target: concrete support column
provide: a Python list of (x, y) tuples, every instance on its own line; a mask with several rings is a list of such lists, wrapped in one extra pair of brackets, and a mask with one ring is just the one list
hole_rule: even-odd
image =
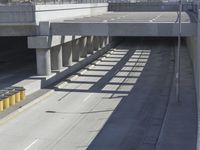
[(97, 51), (100, 47), (99, 41), (99, 37), (94, 37), (94, 50)]
[(61, 70), (62, 68), (62, 46), (60, 45), (56, 46), (51, 48), (51, 64), (52, 70)]
[(80, 46), (79, 42), (80, 44), (80, 39), (75, 39), (77, 40), (73, 40), (72, 43), (72, 59), (74, 62), (78, 62), (80, 58)]
[(102, 37), (98, 37), (100, 38), (99, 42), (100, 46), (100, 48), (103, 48), (103, 41), (104, 37), (100, 36)]
[(73, 43), (69, 42), (62, 45), (62, 52), (63, 66), (66, 67), (73, 65), (72, 64), (72, 44)]
[(110, 40), (108, 39), (110, 39), (108, 35), (106, 38), (106, 45), (110, 43)]
[(89, 38), (88, 36), (88, 43), (87, 41), (88, 49), (88, 54), (93, 54), (95, 50), (95, 45), (94, 36), (90, 36)]
[(51, 60), (50, 53), (50, 49), (36, 49), (36, 53), (37, 69), (37, 74), (41, 76), (46, 76), (51, 74)]
[(98, 37), (98, 49), (101, 49), (102, 47), (102, 37), (100, 37), (102, 36)]
[(88, 41), (88, 37), (83, 37), (81, 40), (81, 49), (82, 47), (81, 55), (82, 59), (83, 58), (87, 57), (88, 47), (88, 43), (87, 45)]
[(107, 45), (106, 42), (106, 37), (103, 37), (103, 42), (102, 46), (105, 47)]

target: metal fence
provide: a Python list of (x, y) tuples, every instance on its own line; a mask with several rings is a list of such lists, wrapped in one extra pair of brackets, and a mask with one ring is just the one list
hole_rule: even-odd
[(108, 1), (106, 0), (0, 0), (0, 4), (25, 4), (29, 3), (36, 4), (69, 4), (84, 3), (105, 3)]
[[(59, 4), (76, 3), (103, 3), (107, 2), (112, 3), (124, 3), (122, 2), (128, 3), (126, 2), (131, 3), (147, 3), (151, 4), (156, 3), (160, 3), (158, 2), (165, 3), (178, 2), (178, 0), (0, 0), (0, 4), (24, 4), (28, 3), (41, 4)], [(199, 3), (200, 1), (200, 0), (182, 0), (182, 2), (186, 2), (186, 3), (190, 2), (195, 3)]]

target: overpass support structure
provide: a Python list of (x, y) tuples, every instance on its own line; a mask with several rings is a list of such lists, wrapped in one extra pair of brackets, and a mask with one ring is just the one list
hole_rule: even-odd
[(37, 74), (40, 76), (48, 76), (52, 74), (54, 72), (60, 72), (65, 67), (69, 67), (73, 65), (71, 64), (77, 63), (82, 60), (87, 58), (90, 54), (97, 53), (99, 49), (100, 50), (104, 48), (108, 49), (108, 46), (110, 49), (110, 38), (108, 37), (99, 37), (89, 36), (85, 37), (77, 36), (54, 36), (50, 38), (46, 36), (42, 36), (38, 37), (29, 37), (28, 43), (30, 49), (31, 48), (36, 48), (37, 64)]

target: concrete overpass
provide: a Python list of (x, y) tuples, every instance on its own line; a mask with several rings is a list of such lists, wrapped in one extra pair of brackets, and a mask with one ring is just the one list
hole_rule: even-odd
[[(51, 22), (49, 27), (47, 26), (46, 28), (49, 28), (49, 33), (46, 35), (73, 35), (92, 36), (90, 35), (99, 36), (138, 36), (145, 37), (143, 36), (158, 37), (178, 37), (178, 32), (177, 13), (175, 12), (117, 12), (109, 12), (101, 15), (96, 16), (79, 18), (70, 20), (68, 19), (64, 19), (61, 21), (56, 21), (54, 20)], [(196, 21), (194, 17), (190, 16), (186, 13), (183, 13), (182, 20), (182, 36), (185, 37), (193, 36), (196, 34), (197, 26)]]
[[(28, 4), (29, 10), (25, 16), (21, 11), (19, 14), (14, 11), (3, 10), (4, 13), (11, 13), (20, 18), (19, 21), (11, 18), (7, 18), (3, 15), (5, 20), (1, 24), (0, 36), (28, 36), (28, 47), (36, 49), (37, 76), (32, 77), (26, 81), (26, 86), (32, 93), (39, 89), (62, 79), (61, 84), (51, 86), (51, 94), (41, 98), (44, 101), (27, 110), (20, 105), (18, 107), (20, 112), (25, 112), (18, 117), (4, 120), (1, 124), (0, 132), (2, 136), (1, 145), (4, 149), (66, 149), (67, 146), (70, 149), (135, 149), (157, 149), (168, 150), (170, 145), (170, 149), (192, 150), (196, 148), (197, 133), (196, 102), (196, 92), (199, 99), (199, 79), (200, 69), (199, 62), (200, 58), (199, 51), (199, 11), (183, 12), (183, 37), (186, 43), (182, 45), (183, 74), (182, 85), (182, 95), (183, 105), (175, 105), (174, 99), (173, 78), (174, 68), (173, 53), (176, 48), (174, 37), (177, 37), (177, 14), (174, 12), (157, 12), (151, 13), (143, 12), (131, 12), (127, 13), (107, 12), (108, 4), (85, 4), (80, 6), (72, 5), (33, 6)], [(126, 40), (125, 44), (119, 45), (118, 36), (133, 36), (139, 38), (132, 40)], [(159, 40), (154, 37), (171, 37), (168, 39)], [(186, 52), (189, 52), (193, 63), (192, 65)], [(19, 6), (25, 9), (27, 5)], [(148, 40), (142, 38), (144, 35)], [(14, 7), (5, 6), (11, 9)], [(68, 78), (71, 74), (76, 74)], [(79, 9), (80, 13), (76, 14)], [(184, 139), (188, 139), (186, 143)], [(194, 73), (192, 69), (193, 64)]]

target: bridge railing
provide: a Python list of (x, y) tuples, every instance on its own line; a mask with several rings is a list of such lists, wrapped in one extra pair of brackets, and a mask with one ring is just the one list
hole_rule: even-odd
[(71, 4), (82, 3), (105, 3), (108, 1), (106, 0), (0, 0), (0, 4), (25, 4), (29, 3), (36, 4), (69, 4), (73, 3)]

